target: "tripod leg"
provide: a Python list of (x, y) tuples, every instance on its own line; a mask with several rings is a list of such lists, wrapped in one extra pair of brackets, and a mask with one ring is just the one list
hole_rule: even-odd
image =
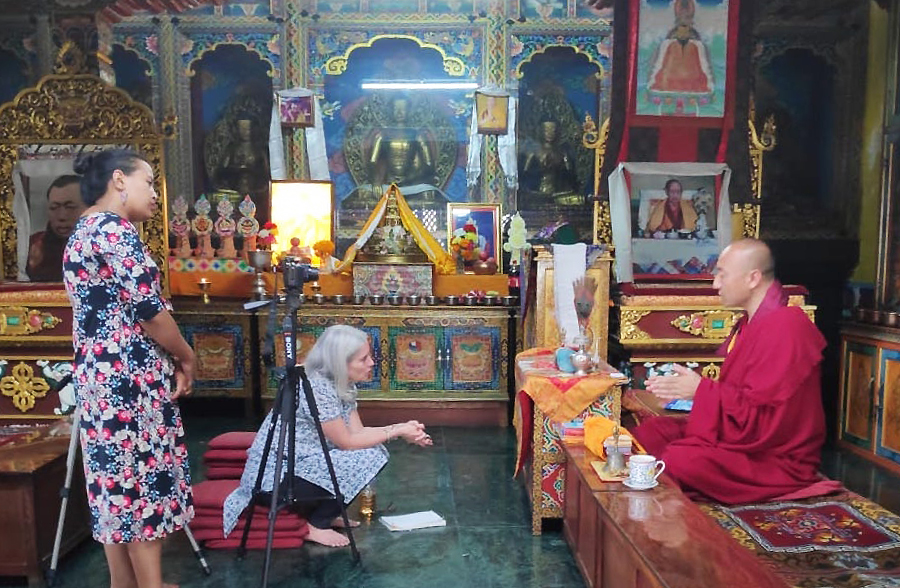
[(186, 524), (183, 528), (186, 535), (197, 558), (202, 569), (206, 576), (211, 576), (211, 570), (205, 558), (205, 556), (189, 527)]
[(71, 433), (67, 457), (67, 470), (64, 485), (60, 490), (61, 502), (60, 510), (52, 554), (50, 567), (47, 573), (46, 581), (48, 586), (53, 586), (57, 569), (69, 494), (71, 487), (75, 459), (77, 452), (77, 447), (80, 424), (80, 404), (76, 403), (75, 409), (72, 415)]

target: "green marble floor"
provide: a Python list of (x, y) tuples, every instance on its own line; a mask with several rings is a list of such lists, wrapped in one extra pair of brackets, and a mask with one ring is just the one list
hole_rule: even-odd
[[(396, 440), (390, 444), (391, 460), (376, 480), (377, 508), (397, 514), (433, 509), (447, 519), (447, 527), (392, 533), (379, 523), (365, 524), (354, 533), (361, 556), (361, 565), (355, 565), (348, 549), (332, 549), (310, 544), (299, 549), (274, 551), (268, 584), (273, 587), (383, 588), (444, 587), (576, 587), (585, 586), (560, 531), (551, 531), (535, 538), (530, 531), (530, 516), (524, 489), (513, 477), (515, 439), (513, 429), (431, 428), (435, 446), (424, 450)], [(182, 533), (169, 539), (164, 548), (164, 579), (185, 588), (223, 588), (260, 586), (264, 553), (252, 550), (243, 560), (237, 560), (233, 551), (206, 551), (213, 575), (205, 577)], [(107, 569), (101, 549), (90, 540), (61, 561), (55, 585), (61, 588), (108, 587)], [(236, 419), (185, 416), (195, 479), (203, 479), (199, 460), (207, 439), (222, 431), (253, 429), (252, 424)], [(23, 584), (0, 579), (0, 586), (19, 586)]]

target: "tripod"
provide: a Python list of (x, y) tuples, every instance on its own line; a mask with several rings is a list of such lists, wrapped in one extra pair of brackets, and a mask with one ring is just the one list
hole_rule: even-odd
[[(303, 283), (295, 288), (288, 285), (287, 292), (286, 312), (283, 322), (283, 330), (285, 345), (286, 372), (280, 383), (272, 411), (270, 424), (263, 450), (238, 553), (239, 558), (246, 554), (246, 546), (256, 505), (262, 496), (262, 484), (277, 428), (278, 434), (271, 498), (269, 508), (267, 536), (261, 585), (267, 587), (276, 516), (281, 509), (298, 501), (294, 486), (296, 423), (300, 388), (302, 387), (308, 408), (314, 422), (334, 490), (333, 497), (339, 503), (353, 558), (358, 563), (360, 559), (320, 418), (314, 395), (303, 366), (296, 365), (297, 311), (300, 305), (299, 291)], [(270, 302), (267, 347), (271, 344), (268, 337), (273, 335), (277, 314), (278, 296), (274, 296)], [(274, 354), (268, 348), (266, 354), (268, 364)], [(285, 458), (287, 462), (287, 469), (281, 483)], [(286, 495), (280, 497), (282, 485)]]
[[(60, 490), (61, 506), (51, 559), (50, 567), (47, 573), (47, 585), (52, 587), (54, 583), (62, 540), (65, 518), (71, 486), (77, 449), (80, 424), (81, 404), (77, 403), (72, 417), (71, 434), (68, 448), (67, 461), (67, 470), (64, 485)], [(205, 575), (211, 575), (211, 570), (200, 547), (188, 526), (184, 525), (183, 529)], [(60, 384), (65, 386), (65, 381)]]

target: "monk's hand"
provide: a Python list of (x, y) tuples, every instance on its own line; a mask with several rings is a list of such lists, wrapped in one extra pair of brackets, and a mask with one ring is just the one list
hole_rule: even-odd
[(674, 375), (658, 376), (651, 377), (645, 383), (646, 389), (662, 400), (667, 401), (681, 399), (693, 399), (701, 380), (701, 376), (692, 370), (677, 364), (673, 365)]

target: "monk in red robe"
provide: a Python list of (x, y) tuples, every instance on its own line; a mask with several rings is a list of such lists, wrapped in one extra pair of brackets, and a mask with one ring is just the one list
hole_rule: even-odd
[(745, 308), (746, 312), (722, 347), (727, 352), (718, 381), (703, 378), (692, 370), (676, 365), (676, 375), (649, 377), (646, 388), (664, 401), (680, 398), (693, 399), (693, 408), (688, 418), (656, 417), (637, 427), (632, 433), (648, 452), (667, 462), (666, 472), (688, 493), (728, 504), (756, 502), (777, 498), (792, 499), (822, 494), (840, 488), (839, 484), (821, 480), (818, 471), (826, 430), (820, 390), (820, 367), (825, 340), (801, 307), (787, 307), (787, 296), (774, 277), (774, 265), (769, 248), (761, 241), (747, 239), (730, 244), (720, 255), (713, 284), (725, 306)]

